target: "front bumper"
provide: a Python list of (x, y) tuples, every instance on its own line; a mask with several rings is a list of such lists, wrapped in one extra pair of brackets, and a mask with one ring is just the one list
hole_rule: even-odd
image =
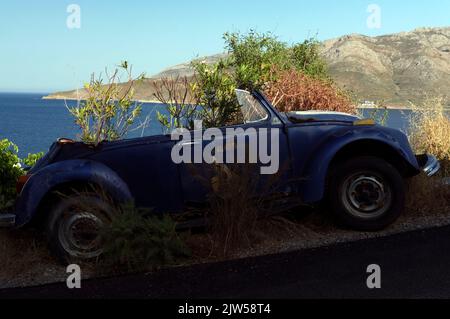
[(0, 213), (0, 228), (11, 228), (15, 226), (15, 217), (17, 217), (13, 214), (4, 214)]
[(436, 157), (431, 155), (424, 155), (427, 156), (423, 158), (423, 162), (422, 169), (425, 174), (430, 177), (435, 175), (441, 169), (440, 164)]

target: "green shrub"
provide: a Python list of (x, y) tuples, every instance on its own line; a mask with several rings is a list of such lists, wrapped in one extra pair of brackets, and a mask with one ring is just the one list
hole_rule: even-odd
[(303, 73), (312, 77), (325, 80), (325, 79), (329, 80), (329, 77), (326, 63), (324, 59), (320, 56), (320, 43), (316, 38), (311, 38), (306, 40), (302, 43), (296, 44), (292, 47), (292, 63), (295, 69), (303, 72)]
[(273, 70), (274, 68), (278, 70), (287, 70), (291, 69), (301, 71), (305, 74), (317, 78), (324, 79), (328, 79), (326, 64), (320, 55), (320, 43), (314, 39), (308, 39), (301, 43), (295, 44), (291, 46), (284, 42), (280, 41), (277, 37), (270, 33), (259, 33), (251, 30), (248, 34), (232, 33), (227, 33), (223, 36), (226, 43), (226, 48), (230, 54), (229, 65), (234, 71), (236, 84), (239, 88), (248, 89), (263, 89), (267, 83), (275, 80)]
[(224, 60), (214, 65), (210, 66), (204, 63), (196, 61), (192, 64), (196, 72), (194, 84), (192, 86), (192, 93), (196, 102), (199, 107), (199, 117), (203, 122), (204, 127), (219, 127), (238, 122), (240, 113), (238, 104), (235, 93), (236, 85), (233, 76)]
[[(234, 92), (236, 88), (251, 90), (261, 90), (265, 88), (272, 87), (280, 73), (273, 70), (299, 72), (319, 81), (331, 82), (327, 74), (326, 64), (320, 55), (320, 43), (314, 39), (309, 39), (297, 44), (289, 45), (270, 33), (259, 33), (251, 30), (248, 34), (234, 33), (224, 33), (225, 46), (230, 56), (210, 66), (202, 61), (194, 61), (192, 64), (195, 74), (191, 85), (186, 78), (170, 79), (164, 79), (153, 84), (156, 94), (153, 95), (161, 102), (166, 105), (168, 116), (158, 113), (158, 121), (169, 131), (175, 128), (193, 128), (193, 120), (198, 119), (202, 120), (205, 127), (220, 127), (230, 124), (242, 123), (239, 108)], [(330, 84), (333, 89), (332, 96), (343, 97), (342, 92)], [(197, 109), (193, 109), (192, 105), (198, 105)], [(332, 104), (337, 101), (328, 101)]]
[(12, 205), (16, 197), (16, 183), (18, 179), (23, 173), (23, 172), (20, 166), (20, 160), (18, 156), (18, 147), (13, 143), (6, 139), (0, 140), (0, 211), (5, 209)]
[(224, 38), (226, 44), (226, 48), (230, 54), (229, 65), (234, 68), (237, 85), (238, 87), (248, 89), (261, 89), (270, 78), (270, 70), (273, 65), (284, 66), (289, 60), (288, 46), (284, 43), (280, 41), (270, 33), (265, 33), (261, 34), (251, 30), (248, 34), (232, 33), (225, 33)]
[(18, 153), (19, 149), (14, 143), (6, 139), (0, 140), (0, 213), (4, 210), (10, 208), (13, 204), (17, 196), (16, 185), (19, 177), (25, 174), (25, 172), (22, 168), (21, 164), (32, 167), (44, 154), (42, 153), (32, 154), (28, 154), (27, 158), (23, 159), (19, 159)]
[(26, 166), (29, 167), (33, 167), (37, 162), (38, 161), (44, 156), (44, 153), (42, 152), (34, 154), (28, 154), (28, 156), (26, 158), (22, 159), (22, 163)]
[(128, 267), (128, 270), (145, 270), (154, 267), (165, 265), (172, 264), (189, 255), (188, 251), (175, 229), (176, 225), (172, 219), (168, 216), (161, 217), (149, 215), (148, 212), (134, 208), (133, 206), (126, 206), (113, 219), (111, 224), (103, 230), (102, 236), (105, 243), (104, 252), (105, 262), (111, 266)]
[[(131, 69), (127, 62), (123, 62), (120, 67), (110, 76), (108, 76), (106, 84), (101, 76), (97, 78), (92, 75), (90, 83), (85, 85), (86, 98), (80, 102), (78, 106), (73, 108), (67, 107), (70, 113), (74, 116), (76, 124), (80, 127), (82, 132), (80, 137), (83, 142), (97, 145), (103, 141), (111, 141), (123, 138), (128, 132), (130, 128), (141, 113), (141, 105), (133, 101), (134, 93), (134, 86), (136, 81), (140, 81), (144, 76), (141, 76), (136, 79), (132, 78)], [(125, 72), (127, 77), (127, 82), (121, 86), (120, 82), (119, 69)]]
[[(264, 90), (274, 95), (269, 94), (269, 98), (279, 99), (280, 92), (289, 92), (289, 96), (302, 97), (298, 99), (291, 99), (292, 105), (285, 105), (288, 109), (295, 110), (308, 109), (309, 105), (327, 110), (338, 104), (345, 104), (347, 109), (354, 111), (354, 106), (347, 93), (337, 88), (327, 74), (326, 64), (320, 55), (320, 43), (314, 39), (308, 39), (301, 43), (290, 45), (281, 41), (271, 33), (259, 33), (251, 30), (248, 34), (234, 33), (224, 33), (225, 46), (230, 56), (211, 66), (197, 61), (192, 64), (196, 74), (192, 90), (195, 103), (203, 109), (199, 116), (207, 127), (217, 127), (240, 122), (238, 105), (235, 98), (234, 89), (239, 88), (249, 90)], [(312, 101), (301, 87), (303, 83), (294, 86), (291, 82), (279, 78), (294, 73), (300, 77), (309, 79), (310, 87), (319, 87), (327, 89), (328, 95)], [(297, 105), (298, 100), (304, 101), (307, 105)]]

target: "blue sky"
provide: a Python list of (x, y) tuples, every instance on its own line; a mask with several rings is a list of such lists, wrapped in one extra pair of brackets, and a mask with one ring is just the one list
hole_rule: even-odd
[[(105, 67), (112, 68), (122, 60), (128, 60), (134, 67), (135, 73), (155, 74), (166, 67), (186, 61), (198, 56), (207, 55), (223, 51), (222, 34), (227, 31), (247, 31), (252, 28), (262, 32), (271, 31), (287, 42), (297, 42), (317, 33), (319, 39), (327, 39), (351, 33), (375, 35), (406, 31), (421, 27), (450, 26), (450, 0), (411, 1), (401, 0), (271, 0), (175, 0), (169, 1), (141, 0), (118, 1), (94, 0), (35, 0), (1, 1), (0, 8), (0, 91), (29, 92), (50, 92), (78, 87), (87, 80), (92, 72), (100, 72)], [(81, 9), (81, 29), (68, 29), (66, 22), (68, 17), (67, 8), (70, 4), (77, 4)], [(381, 10), (381, 29), (371, 29), (367, 27), (368, 9), (369, 4), (377, 4)]]

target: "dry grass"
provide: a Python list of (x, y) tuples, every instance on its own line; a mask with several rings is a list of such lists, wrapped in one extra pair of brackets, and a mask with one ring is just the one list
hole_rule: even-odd
[(435, 155), (441, 162), (442, 166), (442, 174), (445, 176), (450, 176), (450, 168), (449, 164), (450, 160), (450, 119), (446, 116), (444, 106), (444, 98), (430, 98), (432, 99), (427, 99), (421, 107), (414, 106), (412, 115), (410, 120), (412, 124), (412, 131), (410, 136), (411, 144), (417, 153), (427, 153)]
[(276, 224), (273, 215), (280, 211), (275, 202), (281, 195), (276, 193), (277, 182), (285, 169), (283, 165), (278, 174), (266, 177), (262, 181), (258, 165), (248, 164), (213, 164), (211, 167), (210, 178), (206, 178), (193, 171), (194, 176), (202, 180), (203, 184), (211, 190), (208, 196), (208, 207), (206, 211), (206, 216), (208, 223), (207, 231), (209, 240), (201, 244), (204, 248), (209, 247), (209, 254), (217, 256), (230, 256), (240, 249), (250, 247), (261, 240), (265, 232), (261, 230), (267, 223)]
[[(327, 219), (321, 215), (315, 214), (307, 219), (297, 220), (298, 216), (303, 216), (302, 211), (297, 214), (287, 214), (279, 216), (269, 216), (265, 218), (256, 219), (253, 223), (251, 231), (245, 230), (241, 235), (242, 237), (236, 241), (234, 246), (229, 246), (224, 249), (222, 238), (214, 236), (211, 231), (192, 234), (186, 238), (186, 243), (192, 253), (192, 262), (196, 263), (216, 261), (221, 261), (253, 255), (258, 255), (260, 250), (270, 250), (274, 247), (303, 238), (307, 241), (314, 232), (313, 227), (323, 227), (319, 224), (322, 222), (333, 227), (333, 224), (322, 221)], [(311, 222), (312, 219), (322, 220), (316, 224)]]
[(421, 107), (413, 106), (413, 112), (410, 120), (412, 124), (412, 131), (410, 135), (410, 141), (416, 153), (426, 153), (435, 155), (440, 161), (442, 169), (438, 176), (431, 178), (421, 175), (411, 180), (407, 205), (410, 212), (421, 213), (434, 214), (450, 210), (450, 186), (443, 183), (441, 178), (450, 176), (450, 119), (446, 116), (444, 107), (443, 98), (432, 98), (427, 100)]
[(223, 255), (227, 255), (237, 247), (244, 245), (249, 246), (253, 240), (254, 233), (258, 216), (258, 208), (253, 199), (254, 194), (251, 192), (256, 189), (257, 181), (248, 170), (238, 166), (233, 167), (222, 164), (213, 165), (214, 175), (210, 182), (211, 193), (208, 198), (209, 208), (206, 216), (209, 220), (209, 231), (212, 241), (212, 250), (218, 252)]

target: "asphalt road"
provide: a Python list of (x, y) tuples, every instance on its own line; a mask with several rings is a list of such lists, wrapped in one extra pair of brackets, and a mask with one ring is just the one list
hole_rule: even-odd
[[(259, 299), (272, 298), (402, 298), (450, 298), (450, 226), (422, 231), (412, 232), (379, 239), (366, 240), (354, 243), (341, 244), (325, 248), (267, 256), (227, 262), (170, 269), (147, 275), (135, 275), (117, 278), (87, 280), (82, 282), (82, 290), (68, 290), (64, 284), (59, 284), (28, 288), (0, 290), (0, 298), (178, 298), (182, 299), (211, 298), (255, 298)], [(366, 287), (367, 267), (371, 264), (378, 264), (381, 268), (381, 289), (371, 290)]]

